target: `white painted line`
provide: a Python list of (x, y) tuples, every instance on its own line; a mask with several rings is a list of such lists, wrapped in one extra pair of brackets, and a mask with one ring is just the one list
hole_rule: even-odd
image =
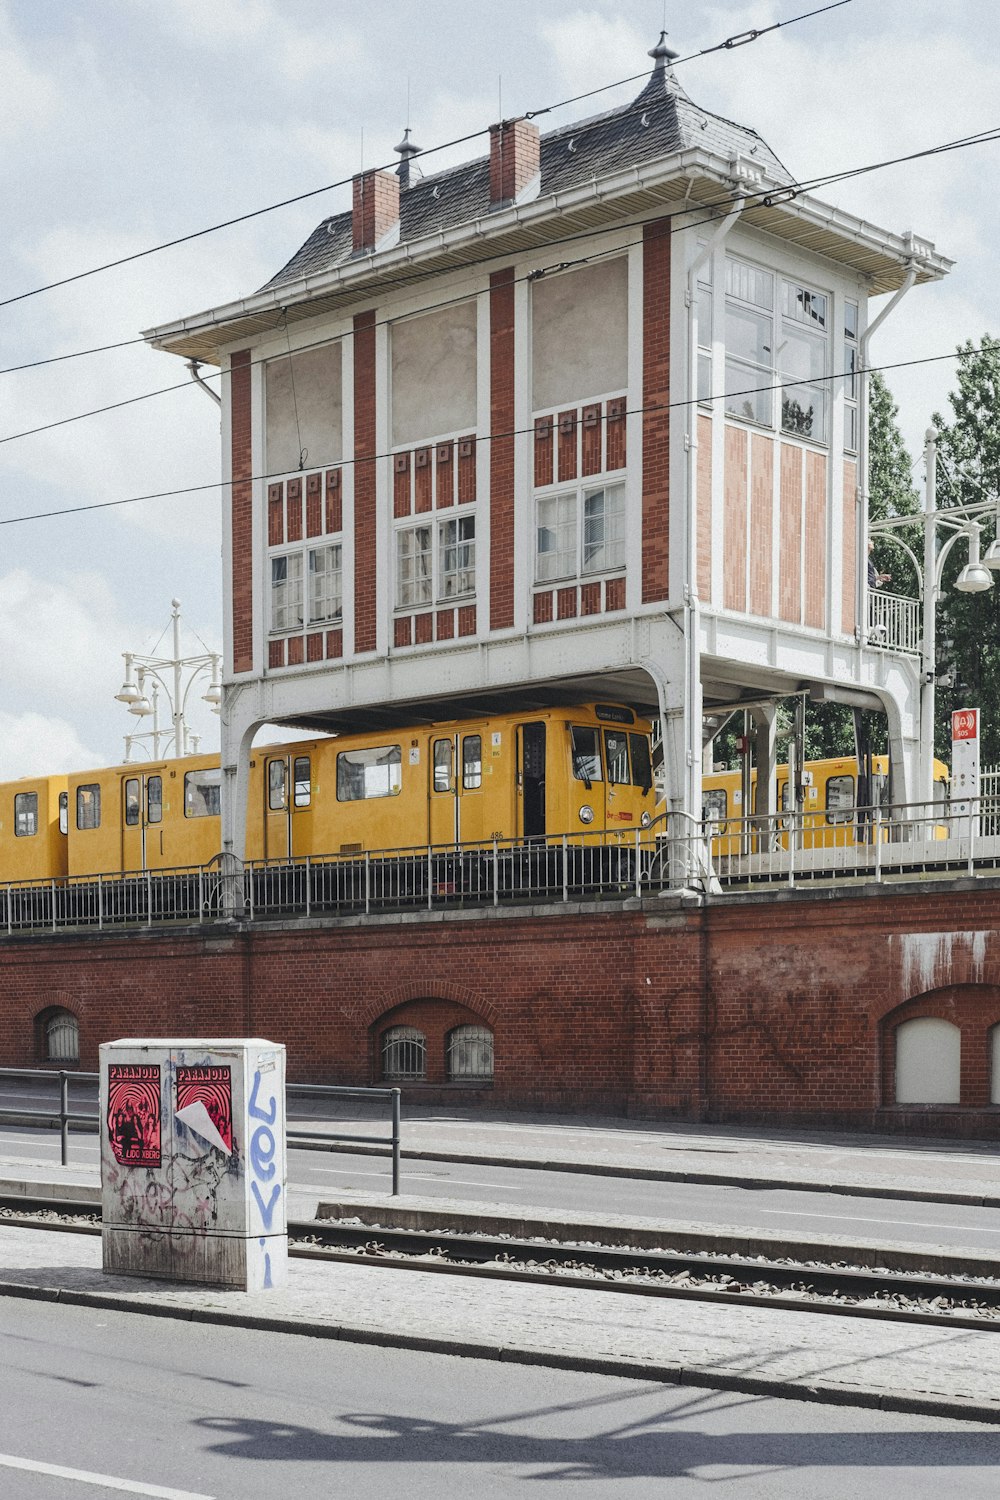
[[(443, 1184), (466, 1185), (492, 1190), (496, 1190), (496, 1184), (437, 1175), (403, 1172), (403, 1182), (419, 1180), (432, 1181)], [(381, 1172), (354, 1171), (346, 1168), (340, 1169), (335, 1168), (313, 1167), (312, 1172), (323, 1175), (345, 1175), (351, 1177), (359, 1176), (380, 1178), (384, 1179), (389, 1174), (385, 1171)], [(295, 1187), (300, 1190), (307, 1188), (309, 1183), (296, 1181)], [(522, 1190), (522, 1185), (515, 1185), (513, 1190)], [(504, 1192), (509, 1189), (505, 1185)]]
[(830, 1219), (852, 1222), (856, 1221), (884, 1225), (912, 1228), (942, 1229), (956, 1232), (995, 1235), (1000, 1235), (1000, 1229), (988, 1227), (980, 1228), (949, 1223), (939, 1223), (891, 1219), (856, 1215), (813, 1213), (784, 1210), (769, 1210), (763, 1209), (763, 1213), (776, 1216)]
[(139, 1496), (154, 1497), (158, 1500), (215, 1500), (215, 1497), (193, 1492), (143, 1483), (8, 1455), (0, 1455), (0, 1467), (42, 1474), (101, 1487)]

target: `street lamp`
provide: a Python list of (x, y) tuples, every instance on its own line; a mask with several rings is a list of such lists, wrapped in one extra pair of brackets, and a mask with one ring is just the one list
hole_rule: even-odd
[[(869, 533), (883, 535), (906, 551), (916, 571), (922, 611), (921, 654), (919, 801), (930, 805), (933, 799), (934, 730), (937, 677), (936, 654), (936, 606), (941, 595), (944, 565), (955, 544), (965, 538), (969, 549), (969, 558), (952, 585), (957, 591), (972, 594), (986, 592), (993, 584), (993, 572), (1000, 569), (1000, 530), (982, 558), (980, 517), (998, 514), (998, 500), (994, 498), (938, 509), (936, 498), (938, 432), (930, 427), (925, 434), (925, 489), (922, 515), (890, 517), (870, 525)], [(916, 525), (923, 525), (923, 567), (904, 538), (894, 534), (895, 529)], [(938, 531), (950, 533), (938, 549)]]
[[(207, 674), (211, 680), (202, 698), (217, 715), (222, 703), (221, 656), (212, 652), (182, 657), (180, 647), (180, 600), (172, 599), (173, 655), (169, 657), (124, 652), (125, 680), (115, 698), (127, 706), (130, 713), (139, 719), (152, 718), (151, 730), (125, 735), (125, 762), (129, 762), (133, 747), (137, 742), (150, 741), (154, 760), (169, 752), (177, 756), (196, 752), (200, 738), (189, 730), (186, 720), (186, 711), (190, 690), (195, 681)], [(159, 719), (159, 703), (161, 692), (169, 703), (171, 730), (161, 729)]]

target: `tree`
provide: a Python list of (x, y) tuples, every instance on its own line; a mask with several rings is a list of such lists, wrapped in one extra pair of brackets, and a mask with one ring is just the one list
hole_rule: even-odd
[[(950, 670), (955, 685), (937, 693), (936, 754), (950, 759), (950, 712), (963, 705), (981, 708), (981, 754), (984, 765), (998, 764), (1000, 755), (1000, 587), (974, 596), (956, 591), (953, 584), (967, 558), (965, 543), (957, 542), (945, 563), (937, 621), (939, 668)], [(977, 347), (970, 342), (958, 346), (957, 389), (948, 394), (952, 413), (950, 422), (935, 412), (932, 423), (939, 431), (937, 500), (939, 509), (1000, 498), (1000, 340), (984, 334)], [(983, 518), (983, 548), (989, 545), (996, 535), (994, 519)]]
[[(922, 502), (913, 481), (913, 463), (898, 425), (898, 408), (881, 373), (875, 370), (870, 376), (869, 393), (869, 522), (918, 513)], [(874, 557), (877, 569), (892, 574), (892, 592), (915, 597), (918, 591), (917, 575), (904, 550), (889, 540), (876, 541)], [(913, 549), (919, 558), (923, 553), (920, 527), (902, 529), (895, 533)]]

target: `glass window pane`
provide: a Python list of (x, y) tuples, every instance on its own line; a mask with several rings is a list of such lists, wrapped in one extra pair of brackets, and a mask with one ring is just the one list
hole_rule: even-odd
[(78, 830), (91, 830), (99, 827), (101, 819), (101, 791), (99, 783), (78, 786), (76, 796), (76, 825)]
[(470, 515), (441, 523), (439, 532), (440, 554), (440, 571), (439, 596), (446, 599), (474, 593), (475, 587), (475, 517)]
[(401, 747), (397, 744), (341, 752), (337, 757), (337, 800), (361, 800), (389, 796), (398, 793), (401, 787)]
[(426, 1036), (411, 1026), (390, 1027), (383, 1035), (381, 1041), (382, 1067), (383, 1078), (387, 1080), (422, 1080), (426, 1074)]
[(309, 553), (309, 623), (322, 623), (341, 620), (342, 616), (342, 550), (340, 545), (331, 545), (312, 549)]
[(845, 336), (852, 339), (856, 339), (858, 334), (858, 308), (856, 304), (848, 301), (845, 305), (844, 331)]
[(577, 567), (576, 554), (576, 494), (548, 497), (539, 501), (537, 509), (536, 550), (536, 580), (541, 582), (575, 575)]
[(397, 607), (410, 608), (433, 603), (433, 555), (432, 550), (433, 532), (431, 527), (425, 525), (397, 531), (397, 584), (396, 595)]
[(464, 735), (462, 746), (463, 762), (463, 788), (467, 790), (478, 789), (482, 784), (482, 746), (481, 735)]
[(710, 404), (712, 393), (712, 360), (710, 355), (706, 353), (698, 353), (698, 389), (697, 394), (699, 404)]
[(726, 290), (729, 295), (762, 308), (770, 310), (773, 306), (773, 274), (727, 256), (726, 263)]
[(632, 767), (632, 784), (647, 790), (653, 786), (653, 774), (649, 739), (647, 735), (634, 733), (629, 736)]
[(293, 798), (295, 807), (300, 808), (309, 806), (311, 802), (311, 765), (309, 757), (295, 757), (293, 763)]
[(220, 815), (221, 771), (218, 767), (184, 773), (184, 817), (195, 818)]
[(126, 826), (138, 826), (140, 818), (140, 785), (138, 779), (128, 778), (125, 783), (124, 795), (125, 805), (125, 820)]
[(858, 445), (858, 412), (856, 407), (847, 404), (845, 408), (845, 448), (856, 453)]
[(15, 795), (14, 801), (15, 817), (15, 837), (31, 837), (36, 835), (38, 831), (38, 798), (37, 793), (20, 793)]
[(819, 442), (825, 442), (827, 435), (827, 393), (824, 387), (798, 385), (785, 387), (782, 394), (782, 431)]
[(625, 559), (624, 514), (624, 485), (615, 485), (584, 495), (583, 568), (585, 572), (599, 572), (623, 566)]
[(779, 356), (779, 368), (783, 377), (806, 381), (821, 379), (826, 373), (826, 343), (824, 339), (816, 337), (803, 330), (793, 327), (783, 329), (783, 338)]
[(726, 309), (725, 343), (727, 354), (770, 369), (772, 363), (773, 341), (772, 320), (769, 316), (731, 302)]
[(68, 792), (61, 792), (59, 795), (59, 832), (64, 835), (68, 833)]
[(703, 789), (702, 800), (702, 821), (710, 821), (723, 822), (727, 819), (728, 803), (727, 791), (723, 788)]
[(274, 632), (293, 630), (303, 624), (302, 575), (302, 555), (297, 553), (271, 558), (271, 628)]
[(727, 359), (725, 370), (725, 409), (727, 414), (768, 426), (772, 424), (773, 378), (770, 372), (734, 363)]
[(271, 811), (280, 810), (286, 807), (286, 765), (283, 759), (273, 759), (268, 762), (268, 806)]
[(626, 734), (614, 731), (605, 731), (605, 747), (608, 782), (612, 784), (629, 784), (628, 738)]
[(698, 342), (701, 347), (710, 348), (712, 343), (713, 333), (713, 295), (711, 290), (699, 284), (698, 291)]
[(449, 1079), (469, 1079), (492, 1080), (494, 1071), (493, 1054), (493, 1035), (489, 1028), (475, 1025), (467, 1025), (455, 1028), (447, 1037), (447, 1071)]
[(827, 822), (833, 824), (849, 822), (855, 803), (855, 784), (853, 775), (829, 776), (826, 789)]
[(825, 295), (814, 292), (794, 283), (782, 281), (782, 312), (784, 317), (824, 330), (827, 328), (828, 300)]
[(596, 728), (571, 726), (573, 776), (586, 783), (599, 782), (603, 779), (600, 749), (599, 732)]
[(856, 377), (857, 363), (857, 348), (851, 344), (844, 344), (845, 396), (849, 399), (856, 399), (857, 393), (857, 381)]
[(152, 824), (159, 824), (162, 819), (162, 776), (156, 775), (148, 778), (146, 788), (147, 810), (147, 823)]
[(433, 784), (435, 792), (449, 792), (452, 788), (453, 764), (454, 745), (452, 739), (439, 739), (434, 742), (433, 749)]

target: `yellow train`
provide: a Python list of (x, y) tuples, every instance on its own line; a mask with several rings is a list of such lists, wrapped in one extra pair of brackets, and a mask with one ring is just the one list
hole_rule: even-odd
[[(564, 837), (588, 846), (634, 844), (634, 830), (650, 826), (655, 805), (649, 722), (622, 705), (598, 703), (518, 715), (494, 715), (474, 720), (261, 747), (251, 757), (246, 857), (253, 862), (348, 856), (490, 842), (533, 842)], [(220, 850), (220, 757), (200, 755), (0, 784), (0, 881), (18, 884), (199, 867), (209, 864)]]
[[(859, 799), (869, 804), (859, 810), (858, 762), (855, 757), (836, 757), (807, 763), (802, 774), (803, 796), (801, 818), (794, 819), (799, 848), (839, 848), (871, 841), (874, 809), (886, 806), (889, 768), (888, 756), (872, 756), (870, 784), (866, 798)], [(751, 772), (750, 807), (742, 806), (742, 774), (738, 771), (713, 772), (703, 778), (703, 819), (713, 827), (712, 849), (714, 855), (738, 855), (749, 826), (741, 820), (753, 817), (757, 773)], [(776, 813), (768, 831), (772, 843), (786, 848), (791, 822), (788, 766), (780, 765), (776, 772)], [(934, 760), (934, 803), (944, 817), (948, 801), (949, 773), (944, 762)]]

